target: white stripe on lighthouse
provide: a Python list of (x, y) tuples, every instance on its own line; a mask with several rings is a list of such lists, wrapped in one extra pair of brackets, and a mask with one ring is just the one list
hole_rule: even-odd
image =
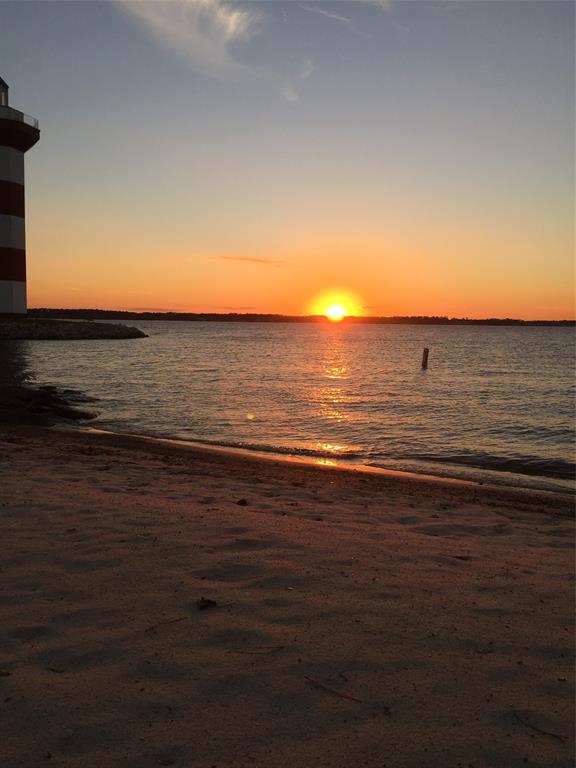
[(21, 281), (8, 281), (0, 280), (0, 307), (2, 312), (6, 314), (26, 314), (26, 283)]
[(0, 181), (7, 181), (24, 185), (25, 181), (24, 172), (24, 153), (10, 147), (0, 146)]
[(0, 214), (0, 248), (4, 247), (9, 248), (25, 250), (25, 221), (22, 217)]

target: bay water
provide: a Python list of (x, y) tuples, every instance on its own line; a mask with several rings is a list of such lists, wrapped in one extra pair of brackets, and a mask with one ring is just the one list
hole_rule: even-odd
[[(384, 325), (131, 321), (149, 335), (148, 339), (116, 341), (12, 342), (12, 352), (20, 376), (38, 383), (79, 390), (96, 399), (97, 419), (91, 425), (105, 429), (309, 458), (323, 464), (349, 463), (490, 482), (570, 491), (574, 482), (574, 416), (575, 368), (573, 328), (558, 327)], [(429, 368), (421, 370), (422, 348), (430, 348)]]

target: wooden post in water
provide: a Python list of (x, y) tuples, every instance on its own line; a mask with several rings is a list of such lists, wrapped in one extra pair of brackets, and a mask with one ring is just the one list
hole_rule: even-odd
[(422, 370), (427, 370), (428, 364), (429, 348), (424, 348), (422, 358), (422, 365), (421, 363)]

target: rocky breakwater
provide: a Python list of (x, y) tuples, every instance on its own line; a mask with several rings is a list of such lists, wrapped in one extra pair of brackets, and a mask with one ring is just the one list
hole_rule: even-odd
[(76, 321), (26, 318), (18, 319), (0, 319), (0, 340), (55, 340), (59, 341), (80, 340), (112, 340), (146, 338), (147, 334), (137, 328), (113, 323), (101, 323), (89, 321)]
[(147, 335), (135, 327), (128, 327), (120, 324), (28, 318), (16, 319), (0, 319), (0, 428), (10, 425), (29, 425), (50, 426), (58, 424), (71, 424), (95, 418), (96, 413), (88, 409), (94, 401), (80, 392), (51, 386), (36, 385), (28, 371), (21, 341), (42, 341), (115, 340), (143, 338)]
[(88, 404), (95, 403), (93, 399), (73, 390), (66, 389), (62, 390), (52, 386), (11, 385), (4, 385), (0, 384), (0, 428), (4, 425), (27, 425), (48, 426), (72, 424), (93, 419), (98, 415), (84, 407)]

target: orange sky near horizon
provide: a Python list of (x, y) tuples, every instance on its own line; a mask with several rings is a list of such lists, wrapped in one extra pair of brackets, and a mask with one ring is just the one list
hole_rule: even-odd
[[(366, 236), (305, 233), (306, 241), (300, 242), (295, 234), (283, 233), (281, 248), (272, 239), (258, 248), (199, 252), (186, 248), (182, 242), (158, 242), (112, 228), (90, 232), (90, 223), (75, 222), (65, 231), (50, 227), (41, 211), (31, 216), (28, 235), (29, 299), (30, 307), (93, 308), (138, 311), (224, 312), (276, 313), (294, 315), (309, 314), (315, 298), (329, 291), (347, 292), (357, 297), (358, 314), (373, 316), (410, 315), (444, 315), (454, 317), (512, 317), (526, 319), (574, 319), (574, 284), (565, 245), (548, 232), (509, 233), (482, 231), (425, 232), (423, 236), (406, 230)], [(542, 251), (555, 255), (543, 261)]]

